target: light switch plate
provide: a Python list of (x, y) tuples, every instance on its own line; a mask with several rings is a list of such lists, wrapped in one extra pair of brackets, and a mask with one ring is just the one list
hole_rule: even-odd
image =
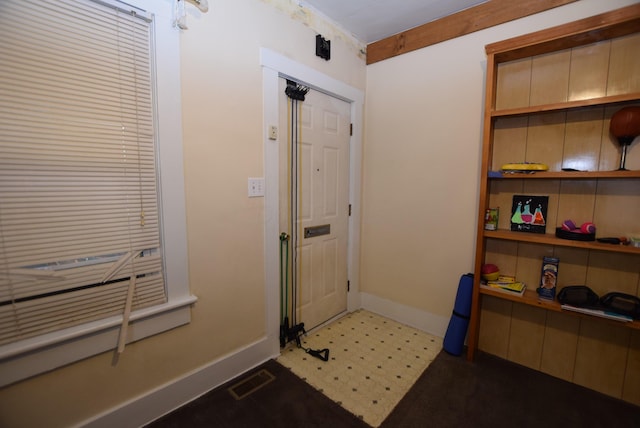
[(248, 197), (264, 197), (264, 178), (254, 178), (248, 177)]

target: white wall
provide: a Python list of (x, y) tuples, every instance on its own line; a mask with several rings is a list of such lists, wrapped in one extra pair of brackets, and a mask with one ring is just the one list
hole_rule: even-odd
[(360, 288), (365, 303), (372, 298), (411, 308), (430, 316), (435, 322), (430, 328), (435, 334), (443, 334), (452, 309), (460, 275), (473, 270), (477, 210), (484, 97), (485, 45), (494, 42), (543, 29), (635, 3), (622, 0), (584, 0), (373, 64), (367, 67), (363, 169), (361, 264)]

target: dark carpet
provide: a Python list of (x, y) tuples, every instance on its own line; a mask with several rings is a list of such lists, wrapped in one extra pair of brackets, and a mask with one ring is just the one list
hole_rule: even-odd
[[(213, 390), (147, 426), (151, 428), (199, 428), (204, 427), (227, 428), (287, 428), (291, 427), (328, 428), (368, 428), (367, 424), (335, 403), (274, 360), (270, 360), (253, 370)], [(248, 378), (264, 368), (276, 378), (238, 401), (227, 389)]]
[[(382, 428), (467, 427), (517, 427), (521, 428), (576, 427), (640, 427), (640, 408), (593, 391), (480, 352), (472, 364), (464, 358), (452, 356), (443, 351), (429, 366), (381, 426)], [(269, 361), (254, 370), (206, 394), (192, 402), (148, 425), (149, 428), (197, 427), (261, 427), (270, 428), (311, 427), (337, 428), (348, 427), (368, 427), (365, 423), (320, 393), (275, 361)], [(263, 369), (274, 375), (275, 379), (240, 400), (236, 400), (227, 389)]]
[(446, 427), (538, 428), (569, 427), (593, 428), (606, 427), (629, 427), (640, 428), (640, 408), (625, 402), (484, 353), (478, 353), (475, 361), (471, 363), (464, 358), (452, 356), (442, 351), (382, 424), (381, 428)]

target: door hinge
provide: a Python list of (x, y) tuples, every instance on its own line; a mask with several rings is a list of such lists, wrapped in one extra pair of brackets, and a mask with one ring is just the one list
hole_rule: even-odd
[(348, 209), (348, 216), (351, 216), (352, 212), (352, 206), (353, 205), (349, 204)]
[(350, 282), (348, 279), (347, 284), (347, 290), (349, 293), (350, 289)]
[(353, 136), (353, 125), (351, 122), (350, 127), (350, 136)]

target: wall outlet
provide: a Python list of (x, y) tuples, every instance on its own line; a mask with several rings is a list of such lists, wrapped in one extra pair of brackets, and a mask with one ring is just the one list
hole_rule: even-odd
[(248, 180), (248, 197), (264, 197), (264, 178), (253, 178), (249, 177)]
[(277, 126), (273, 125), (270, 125), (268, 131), (268, 138), (271, 140), (277, 140), (278, 136), (278, 130)]

